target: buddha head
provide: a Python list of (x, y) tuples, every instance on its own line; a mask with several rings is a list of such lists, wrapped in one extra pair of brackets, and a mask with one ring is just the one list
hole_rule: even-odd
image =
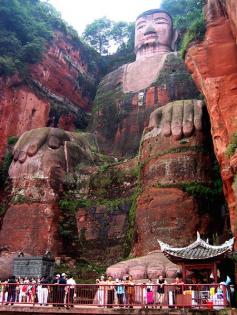
[(148, 56), (152, 55), (156, 53), (165, 53), (173, 51), (175, 46), (175, 43), (177, 39), (177, 32), (173, 30), (173, 24), (171, 16), (165, 11), (158, 9), (146, 11), (138, 16), (135, 25), (135, 47), (136, 59), (139, 59), (141, 57)]

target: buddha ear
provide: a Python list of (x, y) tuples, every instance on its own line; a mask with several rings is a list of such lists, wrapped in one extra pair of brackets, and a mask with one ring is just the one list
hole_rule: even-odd
[(177, 51), (177, 42), (179, 35), (179, 31), (175, 29), (173, 31), (173, 35), (171, 45), (171, 50), (173, 51)]

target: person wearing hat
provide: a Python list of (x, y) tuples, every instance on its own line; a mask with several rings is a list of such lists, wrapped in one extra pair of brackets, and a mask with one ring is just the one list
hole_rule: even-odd
[(66, 274), (64, 273), (62, 273), (59, 279), (58, 284), (58, 299), (59, 305), (57, 305), (61, 307), (64, 306), (65, 300), (64, 302), (65, 296), (65, 290), (67, 282), (66, 279)]
[(75, 292), (76, 282), (71, 274), (67, 280), (67, 299), (68, 307), (73, 307), (74, 297)]
[(107, 306), (108, 308), (112, 308), (114, 303), (114, 282), (111, 276), (108, 276), (108, 278), (106, 282), (107, 296)]
[(60, 275), (61, 274), (57, 274), (53, 277), (52, 284), (53, 284), (52, 289), (52, 302), (54, 307), (58, 306), (59, 293), (58, 286)]

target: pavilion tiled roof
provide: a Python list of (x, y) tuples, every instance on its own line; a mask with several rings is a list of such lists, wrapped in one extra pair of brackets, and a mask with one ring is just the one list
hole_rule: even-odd
[(165, 255), (171, 258), (177, 259), (192, 260), (205, 260), (228, 254), (229, 253), (233, 251), (234, 238), (231, 239), (225, 242), (224, 244), (215, 246), (214, 245), (210, 245), (207, 241), (202, 240), (199, 233), (197, 231), (197, 240), (188, 246), (187, 247), (177, 248), (171, 246), (158, 240), (159, 244), (160, 244), (161, 250)]

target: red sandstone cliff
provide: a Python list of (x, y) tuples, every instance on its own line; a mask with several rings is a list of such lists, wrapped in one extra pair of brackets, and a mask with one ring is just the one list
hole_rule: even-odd
[(80, 117), (82, 112), (90, 110), (92, 98), (91, 91), (87, 88), (94, 86), (97, 74), (95, 70), (91, 70), (89, 66), (89, 61), (84, 48), (81, 43), (76, 43), (58, 31), (55, 35), (53, 41), (48, 44), (47, 50), (41, 63), (30, 67), (29, 75), (25, 81), (17, 75), (10, 78), (1, 78), (0, 83), (0, 135), (0, 160), (2, 159), (6, 146), (8, 137), (13, 136), (19, 136), (24, 132), (31, 129), (51, 125), (55, 127), (61, 127), (67, 130), (74, 130), (80, 123)]
[(207, 31), (203, 42), (190, 48), (186, 56), (186, 64), (192, 73), (193, 78), (200, 90), (204, 94), (211, 122), (211, 129), (215, 152), (217, 158), (220, 166), (224, 192), (229, 208), (232, 233), (236, 236), (237, 229), (236, 222), (236, 203), (237, 193), (236, 184), (234, 178), (237, 168), (236, 157), (236, 153), (230, 156), (226, 155), (228, 146), (232, 141), (233, 135), (237, 130), (237, 54), (236, 40), (237, 34), (237, 19), (236, 15), (237, 9), (237, 4), (235, 0), (226, 2), (224, 7), (223, 2), (216, 0), (209, 0), (206, 9)]

